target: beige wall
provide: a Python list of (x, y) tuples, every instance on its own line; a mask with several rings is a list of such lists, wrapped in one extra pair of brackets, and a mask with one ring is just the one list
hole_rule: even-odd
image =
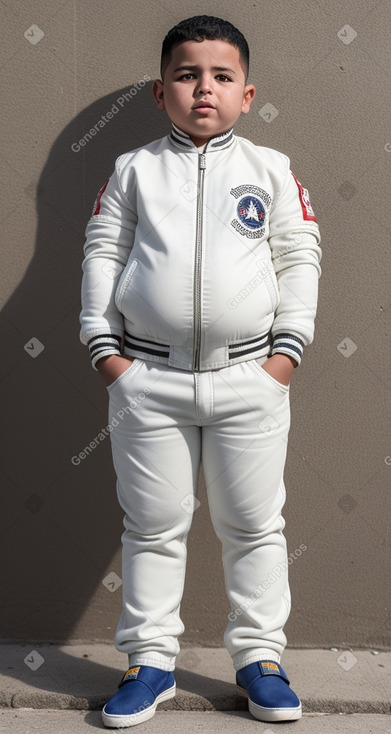
[[(121, 605), (121, 588), (110, 592), (102, 582), (112, 572), (120, 576), (120, 538), (123, 516), (117, 504), (108, 438), (76, 466), (71, 461), (107, 424), (106, 393), (78, 337), (83, 233), (97, 191), (111, 172), (116, 155), (166, 134), (167, 118), (155, 109), (149, 82), (78, 153), (71, 149), (140, 78), (158, 76), (160, 44), (165, 32), (182, 18), (201, 13), (223, 15), (245, 32), (251, 47), (251, 77), (258, 89), (251, 113), (237, 124), (237, 133), (289, 154), (295, 174), (309, 188), (323, 236), (323, 271), (314, 344), (306, 350), (302, 366), (295, 372), (291, 389), (292, 423), (286, 471), (286, 533), (291, 554), (303, 543), (308, 548), (291, 565), (292, 612), (286, 628), (289, 646), (352, 646), (385, 648), (391, 645), (390, 572), (390, 497), (391, 475), (390, 410), (390, 201), (391, 131), (389, 123), (391, 61), (388, 31), (391, 11), (389, 2), (246, 0), (235, 2), (124, 1), (38, 0), (3, 0), (0, 9), (3, 30), (0, 63), (2, 92), (1, 141), (2, 312), (0, 318), (2, 349), (0, 368), (2, 414), (0, 548), (2, 567), (0, 634), (1, 640), (112, 640)], [(182, 611), (186, 629), (183, 641), (221, 646), (228, 608), (224, 590), (219, 545), (211, 527), (202, 480), (189, 543), (188, 573)], [(258, 112), (270, 102), (279, 112), (269, 123)]]

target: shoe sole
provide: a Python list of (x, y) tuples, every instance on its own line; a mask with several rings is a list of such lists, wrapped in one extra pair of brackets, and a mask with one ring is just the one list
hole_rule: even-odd
[(244, 689), (237, 685), (237, 691), (240, 696), (245, 697), (248, 701), (248, 705), (249, 711), (255, 719), (266, 722), (288, 721), (301, 719), (302, 713), (301, 703), (298, 707), (287, 708), (289, 707), (277, 708), (271, 708), (263, 707), (253, 702), (249, 697), (248, 692)]
[(145, 722), (154, 716), (158, 704), (174, 697), (176, 692), (176, 683), (172, 687), (164, 691), (156, 697), (155, 702), (150, 706), (138, 712), (128, 715), (117, 715), (105, 713), (105, 706), (102, 711), (102, 719), (104, 726), (112, 728), (124, 728), (136, 725)]

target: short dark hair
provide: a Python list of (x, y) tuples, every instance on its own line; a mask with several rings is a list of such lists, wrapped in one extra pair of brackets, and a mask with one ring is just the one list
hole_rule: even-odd
[(220, 40), (228, 42), (239, 50), (240, 58), (246, 70), (246, 81), (248, 76), (249, 66), (249, 49), (248, 44), (243, 34), (234, 26), (228, 21), (212, 16), (200, 15), (202, 16), (195, 16), (180, 22), (169, 31), (163, 40), (161, 56), (161, 65), (160, 70), (163, 78), (163, 70), (170, 61), (172, 48), (177, 45), (186, 41)]

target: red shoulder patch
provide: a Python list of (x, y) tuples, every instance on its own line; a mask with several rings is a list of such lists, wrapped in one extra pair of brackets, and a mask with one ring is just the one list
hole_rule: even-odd
[(94, 204), (93, 209), (92, 216), (96, 215), (100, 213), (100, 206), (101, 198), (108, 184), (109, 180), (110, 179), (108, 179), (99, 191)]
[(317, 221), (313, 210), (310, 201), (308, 190), (304, 188), (293, 173), (291, 173), (298, 187), (299, 191), (299, 197), (303, 215), (303, 219), (309, 221)]

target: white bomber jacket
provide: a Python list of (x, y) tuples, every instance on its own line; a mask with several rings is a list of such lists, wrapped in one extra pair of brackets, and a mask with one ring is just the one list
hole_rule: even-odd
[(101, 357), (111, 354), (121, 354), (167, 364), (185, 370), (206, 371), (280, 352), (291, 356), (300, 364), (303, 348), (313, 340), (321, 256), (319, 231), (307, 192), (292, 174), (288, 157), (272, 149), (255, 145), (229, 131), (213, 138), (202, 148), (197, 148), (188, 135), (173, 125), (169, 135), (119, 157), (112, 175), (100, 191), (86, 229), (82, 284), (81, 341), (89, 346), (93, 368)]

